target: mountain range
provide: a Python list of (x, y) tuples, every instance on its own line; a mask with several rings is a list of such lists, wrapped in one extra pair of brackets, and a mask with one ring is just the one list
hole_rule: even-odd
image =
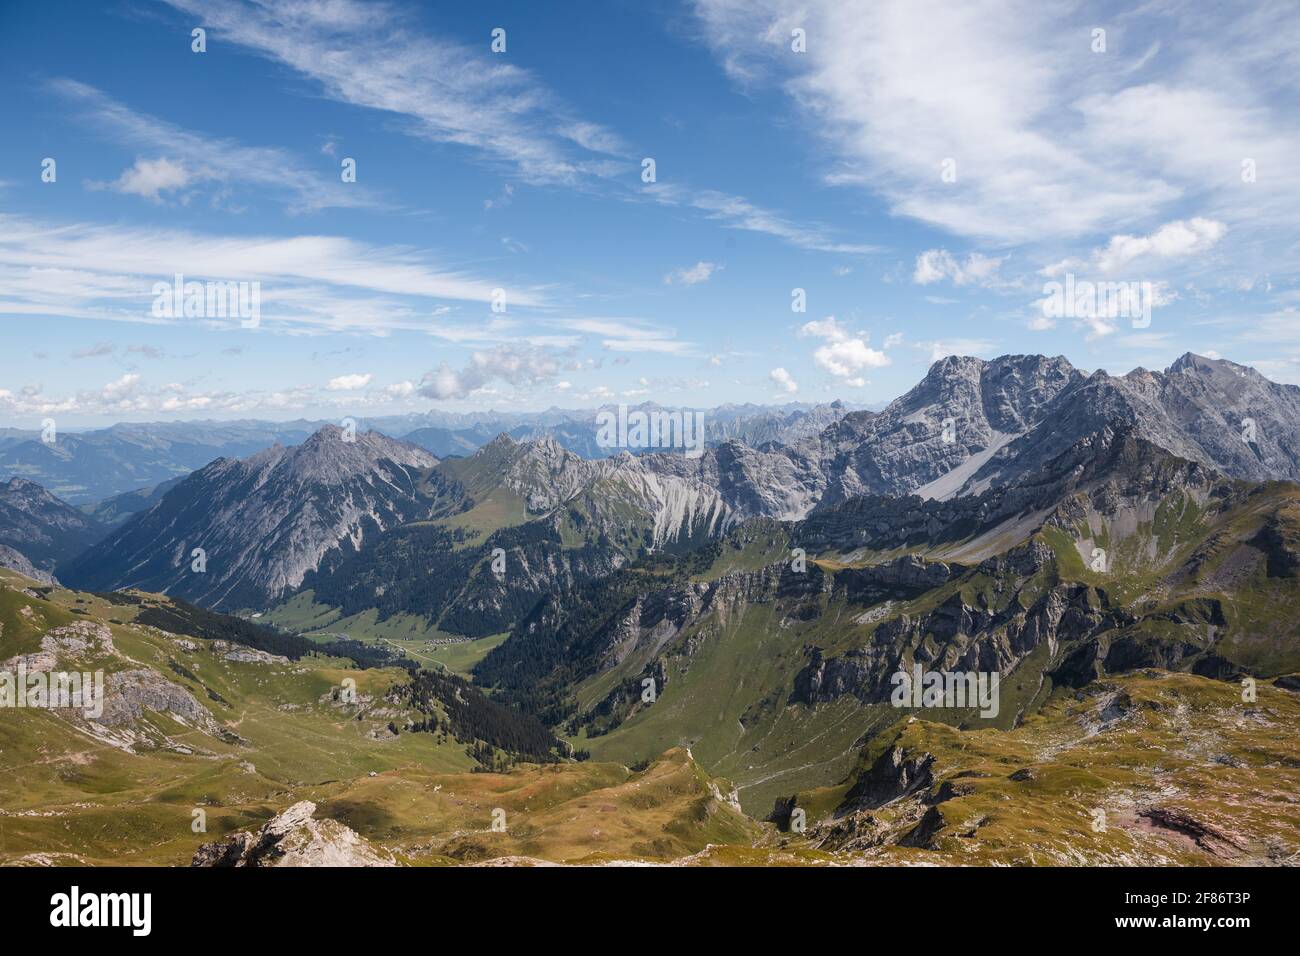
[[(1059, 356), (946, 357), (888, 407), (801, 415), (785, 439), (723, 436), (692, 458), (679, 449), (582, 457), (550, 433), (524, 442), (500, 433), (467, 455), (445, 457), (379, 432), (322, 426), (300, 443), (212, 461), (168, 487), (84, 512), (20, 478), (0, 487), (0, 565), (78, 590), (42, 600), (97, 608), (127, 627), (120, 604), (153, 607), (133, 620), (174, 633), (236, 633), (263, 646), (370, 648), (408, 661), (376, 710), (394, 735), (473, 718), (474, 729), (455, 734), (473, 760), (495, 771), (537, 761), (593, 761), (611, 787), (637, 787), (635, 774), (668, 774), (700, 802), (665, 824), (691, 839), (634, 843), (634, 857), (703, 852), (703, 841), (757, 847), (766, 838), (754, 820), (786, 833), (798, 808), (811, 824), (792, 844), (795, 853), (976, 853), (982, 861), (1025, 862), (1025, 848), (1063, 862), (1082, 844), (1070, 821), (1100, 803), (1132, 824), (1130, 842), (1088, 848), (1091, 861), (1275, 861), (1286, 857), (1263, 816), (1237, 819), (1235, 807), (1266, 805), (1250, 769), (1288, 759), (1217, 714), (1247, 686), (1272, 682), (1264, 709), (1242, 696), (1244, 718), (1266, 736), (1292, 729), (1286, 699), (1300, 681), (1300, 391), (1225, 360), (1186, 355), (1162, 372), (1083, 373)], [(921, 670), (1000, 675), (999, 700), (986, 712), (952, 703), (898, 710), (895, 675)], [(260, 636), (204, 618), (185, 601), (259, 620), (281, 636)], [(252, 852), (267, 836), (253, 834), (202, 850), (204, 860)], [(1169, 739), (1162, 754), (1124, 750), (1135, 726), (1148, 739)], [(1227, 775), (1203, 801), (1196, 769), (1208, 761)], [(1049, 780), (1057, 797), (1006, 790)], [(1197, 850), (1161, 855), (1190, 832)], [(450, 837), (440, 854), (480, 853)], [(1152, 775), (1164, 765), (1185, 768), (1162, 782)], [(1122, 792), (1093, 780), (1124, 777)], [(1300, 830), (1281, 807), (1282, 831)], [(297, 806), (294, 827), (313, 828)]]
[[(285, 422), (237, 420), (119, 424), (108, 428), (77, 433), (55, 431), (47, 442), (39, 430), (0, 429), (0, 478), (20, 477), (36, 482), (72, 504), (92, 508), (115, 496), (149, 494), (157, 485), (182, 477), (220, 457), (244, 457), (275, 444), (294, 445), (333, 422), (300, 420)], [(601, 446), (596, 439), (595, 419), (603, 409), (569, 410), (554, 408), (539, 413), (428, 413), (370, 418), (353, 416), (353, 426), (409, 441), (440, 457), (469, 455), (501, 433), (522, 441), (549, 437), (583, 457), (601, 458), (616, 451)], [(708, 410), (711, 441), (734, 438), (754, 445), (769, 441), (782, 442), (813, 433), (846, 413), (849, 406), (837, 402), (821, 405), (789, 404), (780, 406), (730, 405)], [(657, 407), (644, 403), (633, 408), (642, 411)]]
[[(220, 458), (177, 482), (87, 551), (62, 569), (69, 580), (90, 588), (143, 587), (226, 608), (264, 608), (293, 594), (310, 574), (314, 591), (329, 592), (354, 613), (366, 606), (405, 611), (393, 594), (404, 592), (418, 569), (392, 556), (417, 546), (450, 560), (447, 601), (468, 602), (496, 626), (509, 623), (488, 609), (505, 594), (485, 569), (494, 548), (503, 548), (507, 562), (528, 569), (528, 593), (541, 595), (565, 575), (602, 575), (649, 549), (688, 550), (752, 519), (802, 520), (867, 496), (914, 496), (928, 501), (981, 500), (983, 508), (1023, 509), (1039, 489), (1098, 456), (1122, 435), (1233, 478), (1300, 480), (1300, 388), (1275, 384), (1242, 365), (1186, 355), (1163, 373), (1139, 369), (1121, 377), (1081, 373), (1061, 357), (948, 358), (936, 363), (917, 386), (879, 412), (852, 411), (789, 443), (722, 440), (694, 459), (675, 450), (584, 459), (549, 436), (519, 443), (503, 433), (466, 458), (442, 462), (416, 446), (366, 431), (350, 437), (336, 426), (324, 426), (299, 446), (274, 446), (243, 460)], [(391, 566), (384, 581), (369, 583), (365, 564)], [(207, 570), (191, 573), (193, 549), (205, 550)], [(527, 546), (512, 529), (527, 529), (536, 542)], [(346, 563), (345, 584), (327, 580)], [(440, 609), (420, 606), (422, 615), (437, 620)], [(112, 520), (116, 503), (96, 520)]]

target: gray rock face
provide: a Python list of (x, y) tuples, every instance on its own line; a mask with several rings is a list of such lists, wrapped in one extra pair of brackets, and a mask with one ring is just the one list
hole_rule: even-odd
[[(1054, 505), (1066, 491), (1117, 463), (1147, 470), (1143, 478), (1163, 482), (1168, 465), (1142, 449), (1163, 449), (1201, 469), (1235, 477), (1300, 479), (1300, 388), (1272, 383), (1245, 367), (1188, 355), (1162, 373), (1137, 370), (1123, 377), (1081, 373), (1061, 357), (1005, 356), (991, 361), (952, 356), (934, 364), (920, 384), (879, 413), (833, 411), (825, 428), (784, 445), (724, 441), (692, 459), (679, 450), (585, 460), (549, 437), (522, 443), (502, 434), (452, 469), (429, 470), (437, 461), (421, 449), (370, 432), (344, 443), (337, 428), (324, 428), (297, 448), (274, 447), (242, 461), (222, 459), (204, 467), (59, 573), (65, 581), (90, 590), (131, 586), (164, 591), (219, 608), (263, 606), (299, 588), (308, 572), (332, 573), (336, 557), (411, 521), (474, 507), (476, 497), (503, 487), (522, 498), (529, 521), (579, 514), (593, 551), (571, 561), (511, 553), (511, 565), (526, 575), (526, 591), (541, 594), (572, 579), (609, 573), (644, 543), (658, 549), (703, 543), (754, 517), (798, 521), (808, 548), (899, 547), (947, 528), (956, 535)], [(486, 581), (480, 599), (485, 610), (514, 607)], [(206, 571), (191, 571), (192, 550), (206, 550)], [(805, 432), (819, 419), (810, 413), (801, 418)]]
[[(665, 487), (683, 488), (678, 498), (708, 504), (711, 526), (722, 530), (753, 516), (796, 520), (860, 496), (916, 496), (945, 501), (1041, 480), (1045, 467), (1073, 451), (1108, 446), (1117, 434), (1132, 434), (1178, 456), (1236, 478), (1300, 480), (1300, 388), (1273, 383), (1243, 365), (1186, 355), (1162, 374), (1140, 369), (1120, 378), (1098, 372), (1086, 377), (1062, 357), (1006, 356), (991, 361), (953, 356), (936, 363), (919, 385), (877, 414), (854, 411), (814, 436), (785, 447), (755, 449), (728, 442), (693, 461), (671, 453), (639, 456), (623, 467), (657, 475)], [(671, 541), (700, 506), (663, 508), (655, 536)]]
[[(568, 451), (588, 460), (618, 455), (620, 450), (602, 446), (598, 441), (597, 415), (601, 412), (617, 412), (617, 405), (597, 409), (579, 410), (552, 409), (546, 412), (504, 414), (496, 413), (461, 415), (433, 412), (421, 417), (429, 423), (413, 430), (389, 430), (397, 423), (382, 419), (373, 421), (373, 426), (442, 456), (471, 454), (504, 433), (517, 442), (552, 441)], [(839, 401), (826, 404), (809, 405), (797, 403), (776, 407), (747, 404), (730, 404), (704, 410), (708, 421), (707, 441), (714, 445), (734, 440), (755, 447), (769, 443), (786, 444), (815, 435), (850, 411)], [(677, 408), (668, 410), (652, 402), (629, 407), (628, 412), (693, 411)]]
[(24, 555), (7, 545), (0, 544), (0, 566), (17, 572), (39, 583), (47, 585), (58, 585), (57, 579), (47, 571), (36, 568), (31, 563)]
[(1130, 428), (1136, 435), (1173, 454), (1214, 469), (1228, 476), (1247, 480), (1300, 479), (1300, 388), (1271, 382), (1253, 370), (1227, 361), (1206, 359), (1187, 353), (1163, 373), (1139, 369), (1119, 378), (1098, 372), (1062, 391), (1046, 411), (1045, 424), (1016, 438), (977, 471), (961, 490), (965, 492), (1024, 480), (1049, 460), (1088, 437), (1109, 429)]
[(0, 545), (6, 545), (21, 554), (38, 570), (52, 571), (56, 564), (74, 556), (103, 535), (105, 529), (96, 522), (33, 482), (16, 477), (0, 484)]
[(959, 478), (1000, 449), (1008, 438), (1036, 428), (1044, 419), (1055, 399), (1083, 376), (1064, 359), (1035, 356), (1007, 356), (988, 362), (974, 358), (952, 356), (934, 364), (922, 382), (877, 415), (866, 419), (852, 414), (820, 436), (815, 450), (807, 443), (799, 449), (818, 461), (828, 481), (822, 507), (861, 494), (899, 495), (916, 492), (923, 497), (951, 497), (961, 485)]
[(912, 752), (894, 745), (882, 754), (856, 781), (837, 810), (837, 815), (862, 809), (875, 809), (900, 798), (931, 786), (935, 780), (933, 774), (935, 758), (928, 752)]
[(15, 670), (20, 664), (30, 673), (48, 673), (60, 668), (66, 670), (77, 670), (90, 658), (99, 658), (116, 654), (110, 629), (102, 624), (90, 621), (77, 621), (70, 624), (51, 629), (42, 636), (39, 650), (33, 653), (15, 656), (4, 662), (0, 669)]
[[(365, 537), (428, 514), (429, 504), (417, 488), (422, 473), (438, 463), (428, 452), (372, 432), (358, 434), (348, 442), (341, 429), (327, 425), (301, 445), (290, 448), (276, 446), (242, 460), (219, 459), (189, 477), (148, 510), (128, 522), (68, 567), (63, 577), (77, 587), (98, 590), (131, 587), (170, 593), (213, 607), (259, 606), (301, 584), (303, 576), (346, 540), (358, 547)], [(194, 548), (205, 551), (204, 571), (193, 570)]]
[(241, 831), (221, 841), (201, 845), (191, 862), (192, 867), (325, 867), (396, 866), (395, 860), (387, 852), (376, 848), (350, 828), (335, 820), (315, 818), (316, 805), (310, 801), (302, 801), (291, 806), (271, 820), (256, 833)]
[(222, 729), (203, 706), (185, 689), (167, 680), (155, 671), (142, 668), (111, 673), (106, 676), (104, 708), (99, 721), (109, 727), (129, 727), (138, 722), (146, 711), (170, 714), (197, 728), (215, 736), (220, 735)]

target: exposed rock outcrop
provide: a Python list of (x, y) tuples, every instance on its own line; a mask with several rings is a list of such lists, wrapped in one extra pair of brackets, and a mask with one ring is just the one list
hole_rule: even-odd
[(12, 570), (44, 585), (57, 586), (58, 582), (54, 575), (45, 570), (37, 568), (21, 553), (8, 545), (0, 544), (0, 568), (6, 568)]
[(240, 831), (222, 840), (200, 846), (190, 865), (196, 867), (344, 867), (395, 866), (396, 862), (388, 851), (376, 847), (347, 826), (333, 819), (315, 817), (316, 805), (310, 801), (301, 801), (291, 806), (268, 822), (257, 832)]

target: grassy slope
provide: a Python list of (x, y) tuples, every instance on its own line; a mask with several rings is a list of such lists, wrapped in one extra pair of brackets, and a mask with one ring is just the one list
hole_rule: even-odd
[[(356, 680), (359, 695), (380, 695), (403, 674), (395, 670), (357, 670), (338, 660), (322, 658), (287, 664), (229, 662), (206, 646), (187, 652), (159, 631), (132, 626), (133, 606), (115, 606), (94, 597), (56, 590), (45, 601), (6, 587), (0, 591), (0, 660), (32, 649), (29, 635), (33, 620), (51, 626), (81, 617), (109, 623), (117, 649), (125, 658), (108, 663), (107, 670), (147, 666), (189, 690), (219, 720), (248, 742), (248, 746), (227, 744), (162, 714), (149, 717), (173, 744), (207, 751), (206, 756), (161, 748), (132, 754), (86, 735), (56, 712), (7, 709), (0, 718), (0, 807), (6, 819), (0, 830), (0, 859), (12, 860), (29, 853), (72, 854), (88, 862), (186, 862), (201, 838), (190, 831), (191, 809), (208, 806), (208, 837), (263, 819), (301, 788), (405, 766), (453, 772), (468, 770), (473, 762), (455, 742), (439, 747), (431, 734), (405, 734), (376, 741), (367, 734), (387, 722), (381, 719), (356, 721), (348, 711), (321, 701), (347, 676)], [(0, 584), (20, 582), (17, 576), (0, 570)], [(175, 661), (197, 679), (176, 674), (168, 662)], [(227, 703), (210, 698), (209, 689)], [(87, 613), (71, 615), (72, 606)]]
[[(929, 753), (935, 757), (935, 787), (955, 784), (960, 794), (937, 805), (944, 825), (924, 855), (939, 862), (987, 864), (1250, 864), (1300, 862), (1300, 811), (1293, 797), (1300, 785), (1300, 695), (1260, 683), (1257, 701), (1245, 702), (1238, 684), (1149, 670), (1096, 683), (1085, 692), (1059, 694), (1015, 731), (964, 731), (923, 720), (901, 723), (864, 756), (864, 765), (891, 743), (912, 754)], [(1173, 810), (1232, 838), (1236, 846), (1199, 846), (1184, 834), (1152, 824), (1142, 811)], [(919, 797), (899, 800), (871, 813), (883, 829), (914, 827), (927, 808)], [(826, 818), (843, 793), (841, 789), (799, 795), (811, 822)], [(873, 853), (883, 863), (897, 857), (914, 858), (915, 850), (889, 846)]]
[[(812, 708), (787, 704), (794, 677), (806, 662), (805, 647), (816, 644), (828, 658), (865, 643), (876, 625), (854, 622), (865, 608), (823, 599), (816, 620), (806, 621), (774, 604), (751, 604), (742, 615), (709, 619), (685, 637), (699, 642), (690, 658), (666, 656), (669, 679), (654, 705), (641, 709), (608, 735), (572, 740), (598, 758), (635, 762), (678, 744), (691, 745), (706, 769), (736, 780), (746, 812), (766, 814), (777, 796), (842, 780), (866, 735), (874, 734), (898, 716), (889, 706), (863, 706), (850, 697)], [(1279, 516), (1287, 527), (1300, 529), (1300, 488), (1278, 483), (1221, 511), (1180, 492), (1150, 506), (1145, 520), (1121, 526), (1092, 513), (1076, 527), (1034, 530), (1056, 553), (1056, 564), (1015, 588), (974, 570), (888, 613), (918, 616), (958, 591), (969, 606), (1004, 607), (1014, 601), (1026, 608), (1060, 579), (1086, 582), (1146, 614), (1159, 615), (1191, 599), (1212, 598), (1223, 601), (1229, 625), (1215, 630), (1219, 654), (1265, 677), (1300, 670), (1300, 591), (1294, 579), (1269, 578), (1261, 552), (1250, 544), (1270, 516)], [(777, 525), (757, 527), (733, 543), (727, 542), (702, 580), (788, 558), (788, 544)], [(1002, 681), (1000, 728), (1040, 705), (1052, 688), (1040, 679), (1050, 660), (1042, 647)], [(591, 707), (621, 681), (639, 674), (649, 661), (633, 654), (625, 663), (577, 687), (581, 707)], [(1198, 638), (1206, 633), (1203, 624), (1145, 620), (1112, 636), (1159, 640)], [(850, 555), (817, 556), (823, 569), (878, 562), (884, 555), (860, 551)], [(1105, 573), (1090, 571), (1083, 558), (1095, 546), (1107, 548), (1110, 563)], [(968, 712), (929, 711), (936, 720), (972, 726)], [(1203, 552), (1196, 574), (1187, 577), (1184, 567)]]
[[(1182, 811), (1234, 838), (1227, 862), (1282, 862), (1300, 848), (1300, 819), (1292, 796), (1300, 786), (1300, 696), (1261, 682), (1258, 702), (1244, 703), (1236, 685), (1185, 675), (1146, 672), (1109, 679), (1078, 693), (1059, 691), (1018, 729), (965, 731), (929, 720), (899, 723), (897, 711), (858, 710), (842, 702), (817, 709), (814, 724), (802, 725), (781, 706), (749, 720), (761, 731), (756, 752), (723, 735), (686, 749), (671, 749), (638, 773), (612, 761), (521, 767), (507, 774), (471, 773), (462, 749), (421, 733), (376, 740), (369, 733), (383, 717), (355, 720), (351, 710), (329, 703), (329, 692), (345, 676), (356, 678), (361, 695), (382, 694), (393, 672), (349, 670), (326, 658), (291, 664), (236, 663), (206, 648), (185, 652), (171, 637), (130, 624), (134, 608), (57, 590), (46, 600), (21, 593), (18, 576), (0, 571), (0, 656), (32, 649), (34, 632), (84, 616), (109, 623), (126, 666), (150, 665), (189, 689), (248, 744), (223, 743), (158, 714), (149, 719), (169, 745), (133, 753), (96, 741), (49, 711), (9, 710), (0, 719), (0, 862), (185, 864), (199, 844), (236, 829), (255, 827), (289, 804), (305, 798), (412, 865), (433, 865), (511, 856), (563, 862), (639, 859), (703, 864), (1203, 862), (1222, 860), (1180, 834), (1145, 823), (1140, 811), (1154, 806)], [(703, 767), (730, 764), (744, 770), (815, 761), (842, 750), (845, 772), (868, 764), (890, 744), (935, 755), (936, 783), (959, 779), (963, 792), (940, 805), (944, 824), (929, 850), (891, 845), (849, 852), (818, 849), (819, 821), (829, 818), (848, 787), (831, 770), (809, 784), (751, 783), (750, 792), (797, 793), (813, 827), (806, 836), (778, 835), (728, 807)], [(694, 664), (698, 673), (721, 673), (748, 692), (779, 682), (792, 648), (813, 635), (756, 617)], [(726, 728), (744, 695), (705, 694), (688, 673), (675, 680), (656, 704), (599, 744), (639, 733), (648, 748), (667, 742), (661, 722), (683, 707), (680, 718)], [(882, 827), (900, 833), (915, 825), (926, 807), (906, 798), (874, 812)], [(877, 721), (882, 733), (865, 748), (854, 746), (863, 722)], [(192, 810), (207, 812), (207, 834), (191, 832)], [(506, 832), (491, 831), (493, 810), (506, 813)], [(1107, 830), (1093, 830), (1094, 810), (1106, 812)], [(168, 669), (171, 659), (182, 663), (192, 679)], [(1033, 779), (1011, 781), (1010, 774), (1027, 767)], [(178, 743), (204, 752), (178, 753)], [(211, 701), (208, 688), (229, 703)]]
[[(5, 710), (0, 719), (0, 862), (184, 865), (198, 845), (235, 830), (259, 826), (274, 813), (301, 799), (315, 800), (322, 815), (335, 817), (394, 849), (406, 863), (436, 864), (511, 854), (566, 860), (588, 857), (667, 859), (698, 851), (711, 842), (754, 842), (758, 826), (714, 796), (709, 780), (682, 750), (635, 774), (619, 764), (576, 763), (524, 768), (508, 774), (468, 773), (473, 763), (455, 741), (439, 746), (433, 734), (385, 734), (388, 711), (364, 711), (330, 702), (330, 695), (346, 676), (355, 680), (361, 698), (378, 697), (402, 674), (392, 670), (356, 670), (330, 658), (271, 664), (231, 662), (202, 641), (198, 650), (184, 650), (172, 636), (130, 623), (137, 608), (57, 589), (44, 598), (22, 593), (26, 580), (0, 571), (0, 659), (37, 649), (42, 631), (82, 617), (110, 624), (122, 667), (148, 666), (188, 689), (246, 743), (225, 743), (160, 713), (146, 716), (163, 745), (124, 750), (92, 737), (55, 711)], [(448, 664), (461, 669), (487, 648), (455, 645)], [(507, 832), (491, 831), (492, 810), (499, 807), (507, 812)], [(196, 807), (207, 813), (207, 833), (194, 833), (190, 827)], [(175, 673), (171, 661), (179, 663), (192, 677)]]

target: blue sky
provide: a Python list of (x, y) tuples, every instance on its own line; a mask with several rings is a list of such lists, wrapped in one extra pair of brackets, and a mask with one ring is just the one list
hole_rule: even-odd
[[(377, 416), (432, 408), (517, 410), (651, 400), (670, 405), (833, 400), (880, 404), (905, 390), (942, 354), (1062, 353), (1084, 369), (1161, 368), (1187, 350), (1252, 364), (1275, 380), (1300, 382), (1298, 299), (1300, 25), (1288, 5), (1264, 3), (1227, 12), (1192, 3), (1102, 4), (708, 0), (668, 5), (615, 2), (424, 4), (417, 3), (128, 1), (116, 3), (11, 3), (0, 9), (0, 67), (8, 94), (0, 105), (0, 425), (32, 427), (51, 415), (67, 426), (173, 418)], [(192, 281), (258, 282), (262, 309), (255, 329), (225, 316), (156, 317), (153, 287), (180, 272)], [(1047, 314), (1045, 282), (1071, 280), (1145, 283), (1151, 322), (1133, 321), (1118, 300), (1092, 314)], [(193, 28), (206, 29), (206, 52), (191, 51)], [(792, 289), (806, 290), (806, 312), (792, 312)], [(356, 160), (356, 182), (342, 182), (341, 163)], [(41, 180), (44, 159), (55, 159), (55, 182)], [(505, 30), (505, 52), (490, 49), (495, 28)], [(643, 181), (644, 159), (654, 158), (655, 182)]]

